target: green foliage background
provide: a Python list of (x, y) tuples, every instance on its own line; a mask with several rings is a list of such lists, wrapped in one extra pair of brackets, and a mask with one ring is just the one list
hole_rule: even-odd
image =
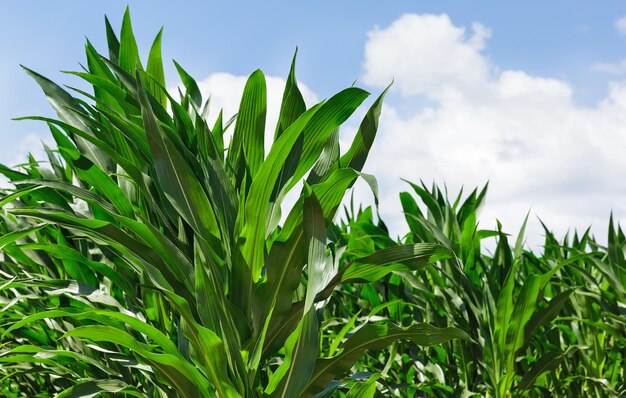
[[(340, 207), (356, 179), (363, 178), (377, 194), (376, 178), (361, 172), (377, 132), (384, 92), (371, 104), (348, 151), (339, 153), (339, 128), (369, 96), (364, 90), (352, 86), (307, 110), (295, 78), (295, 58), (289, 73), (272, 145), (265, 149), (266, 84), (261, 70), (250, 74), (236, 119), (207, 125), (208, 104), (192, 77), (176, 64), (184, 86), (177, 101), (165, 90), (160, 31), (143, 68), (127, 10), (119, 36), (107, 22), (108, 55), (101, 55), (87, 42), (85, 70), (72, 73), (92, 86), (92, 92), (63, 88), (33, 71), (25, 69), (42, 88), (59, 119), (29, 117), (47, 123), (56, 143), (45, 162), (32, 158), (18, 168), (0, 167), (15, 188), (3, 191), (0, 201), (0, 396), (42, 396), (320, 397), (431, 396), (437, 397), (618, 396), (626, 393), (624, 366), (626, 330), (624, 233), (611, 222), (607, 247), (598, 244), (587, 232), (558, 240), (547, 229), (543, 255), (523, 248), (523, 228), (513, 246), (504, 231), (478, 229), (478, 216), (487, 188), (450, 200), (437, 188), (409, 183), (400, 198), (410, 233), (399, 239), (392, 238), (374, 208)], [(287, 210), (282, 200), (304, 180), (296, 203)], [(497, 238), (496, 250), (490, 255), (480, 245), (485, 238)]]

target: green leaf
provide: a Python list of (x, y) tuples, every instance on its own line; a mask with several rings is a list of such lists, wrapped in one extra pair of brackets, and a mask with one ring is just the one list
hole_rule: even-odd
[(94, 380), (80, 383), (69, 388), (56, 395), (57, 398), (67, 398), (94, 397), (99, 395), (102, 393), (106, 393), (130, 395), (138, 397), (145, 397), (135, 386), (131, 386), (120, 380)]
[(282, 99), (278, 122), (276, 128), (274, 140), (275, 142), (288, 127), (296, 121), (300, 115), (306, 111), (306, 105), (302, 95), (298, 87), (297, 80), (295, 76), (295, 66), (297, 54), (297, 48), (293, 57), (289, 74), (286, 81)]
[(303, 396), (309, 397), (318, 392), (323, 391), (336, 375), (340, 375), (348, 371), (361, 356), (368, 350), (376, 350), (386, 348), (394, 342), (400, 340), (409, 340), (419, 345), (428, 346), (442, 343), (454, 339), (469, 340), (469, 336), (462, 330), (450, 327), (446, 328), (439, 328), (426, 324), (415, 324), (406, 328), (402, 328), (391, 324), (380, 325), (366, 324), (354, 333), (341, 347), (341, 353), (331, 358), (321, 358), (316, 361), (315, 369), (307, 388), (306, 392)]
[(52, 223), (65, 226), (82, 232), (99, 242), (104, 241), (108, 245), (117, 250), (141, 272), (145, 271), (156, 286), (179, 293), (184, 296), (186, 292), (178, 281), (189, 276), (178, 275), (179, 268), (167, 269), (173, 265), (164, 262), (160, 255), (151, 248), (141, 243), (125, 232), (108, 222), (99, 220), (78, 218), (71, 215), (48, 209), (27, 209), (11, 209), (11, 213), (20, 216), (37, 218)]
[(265, 240), (267, 235), (266, 222), (272, 206), (270, 199), (274, 185), (279, 176), (281, 168), (298, 137), (313, 115), (318, 111), (319, 107), (314, 107), (303, 114), (295, 123), (291, 125), (272, 147), (267, 158), (263, 163), (250, 189), (246, 203), (244, 216), (245, 222), (238, 244), (240, 248), (242, 257), (251, 272), (252, 280), (257, 281), (260, 276), (264, 262)]
[(319, 158), (313, 167), (307, 179), (307, 183), (311, 185), (319, 182), (329, 175), (333, 168), (337, 166), (339, 159), (340, 152), (339, 139), (339, 131), (337, 128), (330, 136)]
[[(62, 121), (75, 128), (84, 132), (89, 135), (93, 136), (93, 134), (89, 129), (80, 115), (83, 111), (80, 106), (77, 100), (55, 83), (41, 75), (23, 66), (24, 71), (29, 75), (37, 82), (44, 92), (50, 104)], [(96, 147), (81, 137), (74, 137), (77, 145), (81, 152), (87, 156), (103, 170), (109, 170), (111, 166), (109, 157)]]
[(329, 356), (333, 356), (339, 347), (345, 337), (347, 333), (354, 329), (357, 319), (361, 312), (360, 311), (351, 317), (349, 321), (345, 324), (343, 326), (334, 338), (328, 349)]
[(119, 58), (119, 50), (120, 44), (118, 39), (107, 17), (105, 15), (105, 21), (107, 41), (109, 52), (109, 56), (112, 62), (117, 63)]
[(533, 314), (525, 326), (525, 336), (523, 345), (516, 351), (519, 356), (529, 345), (533, 334), (538, 328), (543, 326), (552, 321), (558, 314), (569, 300), (572, 293), (577, 289), (572, 288), (564, 291), (555, 296), (549, 301), (547, 306), (539, 311), (533, 313)]
[(207, 392), (210, 390), (208, 381), (195, 367), (171, 354), (159, 354), (149, 351), (147, 347), (133, 338), (131, 335), (116, 328), (108, 326), (80, 326), (65, 333), (64, 338), (73, 337), (77, 337), (83, 339), (88, 339), (94, 342), (111, 342), (126, 347), (134, 352), (148, 364), (158, 369), (165, 378), (185, 397), (208, 397), (212, 395)]
[(59, 310), (55, 310), (40, 312), (27, 317), (14, 324), (3, 333), (3, 336), (12, 331), (19, 328), (41, 319), (49, 319), (59, 317), (64, 317), (80, 319), (88, 319), (99, 320), (103, 317), (119, 320), (127, 324), (136, 331), (141, 333), (157, 344), (167, 353), (182, 358), (176, 347), (168, 337), (159, 330), (139, 319), (135, 317), (117, 312), (93, 309), (86, 312), (74, 312)]
[(362, 89), (354, 88), (348, 88), (335, 95), (323, 104), (318, 114), (307, 126), (304, 132), (304, 137), (301, 157), (297, 167), (286, 189), (287, 191), (296, 184), (313, 165), (318, 158), (331, 134), (352, 115), (356, 109), (370, 94)]
[(211, 134), (216, 149), (217, 155), (217, 160), (223, 161), (225, 148), (224, 145), (224, 133), (225, 127), (224, 129), (222, 118), (223, 120), (223, 112), (221, 109), (216, 120), (213, 129), (211, 130)]
[(142, 84), (140, 76), (137, 76), (139, 97), (142, 109), (142, 117), (151, 151), (154, 157), (154, 165), (161, 185), (170, 202), (195, 231), (200, 236), (208, 239), (209, 235), (219, 236), (217, 225), (213, 209), (202, 186), (189, 166), (159, 125), (155, 117)]
[(396, 263), (405, 265), (412, 270), (418, 270), (439, 261), (456, 257), (450, 249), (437, 244), (421, 243), (411, 245), (405, 245), (381, 249), (368, 256), (357, 259), (351, 262), (351, 263), (344, 272), (343, 279), (344, 282), (351, 279), (367, 279), (368, 272), (364, 272), (365, 268), (363, 265), (387, 266)]
[(541, 287), (541, 278), (535, 275), (531, 275), (524, 283), (515, 303), (508, 327), (507, 336), (507, 349), (505, 352), (506, 357), (509, 362), (513, 362), (515, 353), (522, 346), (524, 339), (524, 333), (527, 323), (535, 311), (538, 297)]
[(119, 287), (131, 298), (135, 296), (134, 288), (130, 284), (123, 275), (118, 272), (111, 266), (103, 262), (98, 262), (90, 260), (74, 249), (66, 245), (56, 245), (49, 243), (34, 243), (30, 244), (23, 244), (18, 247), (23, 249), (44, 251), (48, 254), (65, 262), (70, 261), (79, 263), (79, 267), (86, 267), (101, 275), (106, 277), (112, 281), (115, 285)]
[(525, 372), (522, 378), (515, 388), (519, 390), (528, 390), (532, 388), (536, 379), (544, 373), (556, 368), (565, 358), (567, 354), (558, 351), (555, 351), (544, 354), (537, 362), (533, 363), (529, 371)]
[[(319, 354), (319, 348), (318, 333), (319, 327), (315, 308), (311, 307), (305, 314), (294, 334), (298, 337), (293, 344), (293, 336), (289, 339), (286, 345), (286, 356), (284, 362), (271, 377), (268, 387), (265, 392), (270, 393), (272, 397), (288, 398), (292, 397), (301, 396), (304, 390), (307, 385), (315, 367), (315, 360)], [(280, 383), (274, 392), (273, 387), (279, 379)]]
[(382, 108), (384, 98), (391, 86), (390, 84), (381, 94), (372, 105), (366, 114), (360, 125), (356, 135), (349, 149), (341, 158), (339, 162), (339, 167), (346, 167), (361, 171), (364, 165), (375, 138), (378, 129), (379, 119)]
[(149, 80), (147, 83), (147, 87), (150, 92), (159, 102), (159, 103), (165, 107), (167, 103), (165, 95), (161, 88), (166, 86), (161, 51), (161, 43), (163, 28), (161, 28), (154, 41), (150, 51), (146, 71), (154, 80)]
[[(71, 163), (73, 169), (81, 180), (89, 184), (110, 201), (114, 208), (113, 211), (130, 218), (134, 218), (134, 210), (132, 205), (124, 193), (119, 186), (109, 175), (90, 160), (83, 156), (73, 159), (68, 153), (62, 150), (64, 156), (68, 163)], [(26, 182), (63, 190), (83, 199), (104, 206), (106, 209), (112, 207), (105, 203), (96, 195), (90, 194), (83, 189), (63, 182), (41, 180), (31, 180)]]
[(128, 5), (124, 13), (120, 37), (119, 56), (119, 66), (125, 70), (131, 75), (135, 74), (137, 68), (142, 69), (141, 62), (139, 56), (138, 48), (132, 27), (129, 8)]
[(243, 178), (241, 170), (243, 167), (252, 179), (256, 176), (263, 161), (264, 157), (264, 141), (266, 117), (267, 98), (265, 77), (260, 69), (251, 74), (245, 85), (234, 130), (231, 147), (229, 149), (228, 154), (227, 163), (239, 178)]
[(18, 230), (11, 231), (11, 232), (0, 235), (0, 249), (1, 249), (8, 245), (13, 243), (18, 240), (30, 235), (39, 230), (45, 226), (46, 225), (42, 224), (37, 225), (28, 227)]
[(441, 245), (424, 243), (417, 243), (419, 244), (397, 246), (378, 250), (371, 255), (354, 260), (340, 271), (328, 284), (320, 293), (317, 298), (318, 301), (328, 298), (339, 283), (362, 282), (372, 282), (377, 281), (392, 272), (414, 270), (419, 270), (438, 261), (455, 257), (454, 253), (449, 249)]
[(3, 356), (7, 355), (23, 353), (38, 354), (42, 357), (53, 360), (57, 360), (60, 362), (76, 361), (82, 365), (89, 365), (105, 373), (109, 377), (115, 377), (117, 373), (108, 367), (102, 362), (81, 353), (78, 353), (67, 350), (50, 349), (31, 345), (20, 345), (10, 350), (3, 352)]
[(411, 182), (404, 180), (409, 183), (414, 190), (426, 205), (429, 211), (433, 217), (434, 224), (440, 227), (443, 227), (443, 220), (444, 218), (439, 205), (435, 199), (428, 191), (417, 185)]
[(313, 307), (316, 297), (337, 273), (336, 264), (332, 256), (326, 254), (326, 225), (323, 212), (320, 204), (316, 196), (306, 184), (305, 191), (307, 195), (304, 202), (304, 226), (305, 242), (308, 242), (307, 270), (308, 274), (307, 286), (304, 311), (307, 312)]
[(364, 382), (358, 382), (353, 385), (347, 393), (346, 398), (374, 398), (377, 391), (376, 387), (377, 381), (380, 377), (380, 375), (373, 375)]
[[(302, 228), (297, 231), (284, 242), (278, 241), (274, 242), (268, 255), (272, 260), (267, 266), (267, 280), (255, 290), (253, 303), (256, 307), (255, 316), (256, 328), (266, 323), (269, 318), (271, 322), (263, 328), (270, 329), (282, 320), (282, 316), (290, 312), (292, 306), (293, 294), (300, 284), (303, 266), (306, 262), (306, 254)], [(270, 339), (275, 337), (271, 332)]]
[(187, 94), (189, 95), (193, 103), (196, 107), (200, 107), (202, 104), (202, 96), (198, 86), (194, 79), (175, 61), (173, 61), (178, 72), (182, 82), (186, 89)]
[(195, 323), (185, 325), (195, 342), (194, 346), (197, 351), (196, 355), (201, 359), (196, 362), (200, 362), (212, 381), (220, 397), (235, 398), (241, 398), (241, 395), (233, 385), (229, 378), (228, 367), (232, 368), (239, 364), (240, 358), (234, 359), (225, 352), (224, 342), (212, 331)]

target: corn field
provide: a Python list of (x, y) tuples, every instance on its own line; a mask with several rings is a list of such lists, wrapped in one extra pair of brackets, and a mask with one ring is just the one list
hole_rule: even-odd
[[(294, 60), (289, 71), (271, 146), (266, 146), (266, 80), (260, 69), (249, 75), (236, 118), (208, 123), (209, 104), (193, 78), (176, 63), (182, 84), (176, 99), (166, 88), (159, 31), (145, 63), (141, 62), (127, 9), (119, 35), (106, 20), (107, 53), (102, 55), (87, 41), (85, 69), (71, 74), (91, 86), (91, 91), (61, 87), (33, 70), (24, 69), (40, 86), (58, 118), (27, 117), (47, 125), (56, 145), (44, 148), (48, 159), (29, 158), (17, 167), (0, 166), (11, 187), (0, 190), (0, 396), (5, 397), (335, 397), (626, 397), (626, 236), (611, 220), (605, 247), (587, 231), (559, 238), (546, 227), (542, 254), (524, 248), (524, 227), (513, 242), (500, 224), (495, 230), (479, 229), (478, 220), (488, 187), (450, 198), (437, 187), (408, 182), (399, 197), (410, 233), (398, 238), (390, 235), (375, 206), (364, 208), (349, 201), (352, 186), (362, 178), (377, 196), (376, 177), (361, 172), (376, 137), (385, 91), (364, 107), (370, 93), (352, 86), (307, 109), (297, 83)], [(339, 128), (361, 107), (365, 115), (347, 152), (339, 152)], [(486, 239), (498, 241), (492, 253), (483, 247)], [(299, 195), (293, 203), (284, 201), (289, 192)]]

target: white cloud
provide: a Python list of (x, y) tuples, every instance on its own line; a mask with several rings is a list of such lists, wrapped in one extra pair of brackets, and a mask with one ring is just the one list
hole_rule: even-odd
[(623, 36), (626, 36), (626, 16), (624, 16), (615, 21), (615, 27), (619, 34)]
[[(406, 230), (397, 194), (410, 188), (399, 179), (434, 181), (441, 185), (445, 183), (453, 195), (463, 185), (468, 189), (490, 181), (490, 191), (482, 219), (484, 227), (492, 228), (496, 217), (500, 218), (508, 232), (516, 232), (528, 210), (532, 209), (529, 242), (533, 245), (540, 244), (542, 232), (535, 215), (545, 220), (547, 225), (562, 234), (570, 227), (582, 229), (592, 223), (599, 238), (603, 238), (610, 210), (623, 217), (626, 213), (626, 158), (623, 154), (626, 142), (626, 82), (613, 82), (608, 97), (595, 106), (583, 108), (572, 101), (573, 87), (561, 80), (531, 75), (522, 71), (498, 70), (484, 52), (489, 30), (475, 23), (470, 38), (445, 15), (404, 15), (387, 28), (374, 28), (366, 45), (364, 66), (367, 83), (380, 88), (395, 77), (395, 91), (401, 95), (390, 99), (383, 110), (378, 139), (373, 148), (367, 168), (378, 177), (382, 192), (382, 217), (398, 232)], [(432, 105), (407, 112), (402, 102), (411, 101), (419, 95), (425, 96)]]
[(465, 29), (454, 26), (447, 15), (420, 15), (408, 14), (401, 17), (385, 29), (376, 28), (369, 33), (365, 50), (364, 83), (377, 86), (387, 85), (394, 79), (399, 90), (406, 95), (424, 94), (433, 98), (439, 98), (443, 93), (452, 94), (458, 89), (472, 90), (479, 83), (484, 81), (489, 71), (489, 60), (481, 54), (490, 35), (489, 29), (475, 22), (472, 27), (472, 35), (466, 35)]
[[(395, 78), (394, 90), (383, 110), (378, 137), (365, 170), (376, 175), (381, 186), (381, 212), (394, 232), (401, 233), (406, 230), (397, 193), (410, 188), (399, 178), (446, 184), (452, 195), (463, 186), (469, 189), (490, 181), (490, 191), (482, 219), (482, 227), (493, 228), (496, 217), (502, 221), (507, 232), (516, 233), (528, 211), (532, 209), (528, 237), (532, 246), (541, 242), (542, 232), (535, 216), (540, 217), (560, 234), (570, 227), (582, 229), (593, 223), (599, 238), (604, 236), (609, 212), (612, 208), (618, 217), (626, 214), (626, 183), (620, 171), (626, 170), (626, 158), (621, 154), (626, 146), (626, 135), (621, 133), (626, 125), (626, 82), (612, 82), (607, 98), (592, 107), (580, 107), (572, 99), (573, 87), (563, 80), (533, 75), (520, 70), (499, 70), (486, 53), (490, 29), (475, 22), (470, 31), (454, 25), (447, 15), (404, 15), (386, 28), (376, 28), (370, 33), (365, 47), (364, 80), (369, 85), (382, 88)], [(247, 77), (215, 72), (199, 83), (203, 95), (212, 97), (210, 122), (214, 121), (220, 108), (227, 119), (236, 113)], [(267, 80), (268, 89), (267, 148), (272, 138), (279, 110), (285, 79), (269, 76)], [(299, 84), (309, 106), (317, 100), (315, 94), (304, 85)], [(357, 190), (357, 197), (369, 203), (371, 196), (362, 183)], [(348, 126), (342, 135), (342, 148), (347, 148), (346, 138), (355, 132), (355, 126)], [(407, 109), (420, 98), (426, 98), (430, 106)]]
[(616, 63), (607, 63), (599, 62), (592, 65), (591, 69), (595, 71), (604, 73), (615, 76), (619, 76), (626, 75), (626, 59), (622, 59)]
[(15, 147), (14, 157), (9, 163), (11, 166), (24, 163), (28, 161), (28, 156), (29, 152), (37, 161), (44, 163), (48, 162), (48, 158), (44, 148), (44, 143), (50, 147), (53, 147), (54, 141), (51, 135), (42, 135), (35, 133), (30, 133), (25, 135), (20, 139)]

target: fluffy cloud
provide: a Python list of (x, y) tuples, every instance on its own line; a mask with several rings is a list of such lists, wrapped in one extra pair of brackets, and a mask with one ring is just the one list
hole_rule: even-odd
[(615, 21), (615, 27), (619, 34), (625, 36), (626, 36), (626, 16), (624, 16)]
[(44, 148), (44, 144), (49, 147), (53, 147), (54, 143), (52, 136), (48, 135), (43, 135), (35, 133), (30, 133), (23, 136), (17, 143), (15, 146), (14, 158), (6, 165), (12, 166), (26, 162), (29, 154), (31, 154), (38, 161), (47, 162), (48, 158)]
[[(626, 158), (621, 154), (626, 146), (626, 82), (612, 82), (608, 97), (592, 107), (578, 106), (572, 99), (573, 87), (559, 79), (532, 75), (520, 70), (500, 70), (485, 53), (490, 30), (477, 22), (468, 29), (454, 25), (447, 15), (404, 15), (387, 27), (378, 27), (369, 33), (363, 62), (365, 83), (379, 89), (395, 79), (394, 89), (383, 110), (378, 137), (365, 170), (378, 176), (381, 189), (381, 213), (394, 232), (400, 234), (406, 230), (397, 194), (409, 188), (400, 178), (445, 184), (453, 195), (464, 185), (466, 190), (490, 182), (490, 191), (482, 219), (482, 227), (493, 228), (496, 216), (502, 221), (507, 231), (515, 233), (527, 212), (532, 209), (528, 234), (530, 245), (534, 247), (541, 242), (542, 231), (535, 216), (539, 216), (560, 234), (570, 227), (583, 229), (592, 224), (599, 237), (604, 236), (609, 211), (613, 209), (618, 217), (626, 213), (626, 181), (620, 172), (626, 169)], [(222, 108), (227, 119), (237, 111), (247, 77), (217, 72), (198, 83), (205, 96), (211, 95), (212, 121)], [(267, 145), (271, 139), (281, 101), (284, 79), (270, 76), (267, 80), (268, 91)], [(342, 132), (342, 148), (346, 148), (357, 125), (351, 125)], [(357, 198), (365, 202), (372, 202), (363, 183), (357, 190)], [(317, 98), (307, 86), (299, 84), (310, 106)]]
[(369, 33), (365, 51), (365, 68), (364, 83), (376, 86), (386, 85), (395, 78), (399, 90), (406, 95), (426, 94), (430, 97), (438, 98), (447, 89), (462, 89), (473, 92), (476, 84), (484, 81), (489, 71), (489, 62), (481, 53), (490, 34), (490, 30), (477, 23), (473, 24), (471, 36), (466, 35), (465, 29), (454, 26), (447, 15), (419, 15), (409, 14), (401, 17), (385, 29), (376, 28)]
[[(446, 15), (404, 15), (386, 28), (375, 28), (369, 35), (365, 48), (364, 72), (367, 84), (383, 88), (393, 77), (397, 94), (391, 97), (383, 111), (379, 137), (369, 160), (368, 169), (379, 178), (383, 195), (381, 214), (396, 232), (405, 230), (397, 193), (408, 188), (399, 178), (446, 184), (452, 194), (462, 187), (472, 188), (490, 181), (490, 192), (482, 220), (484, 227), (493, 227), (495, 217), (500, 218), (508, 232), (516, 232), (528, 210), (532, 209), (531, 222), (538, 216), (561, 234), (569, 227), (584, 228), (592, 223), (598, 236), (604, 236), (609, 212), (612, 208), (619, 217), (626, 213), (626, 181), (623, 177), (626, 161), (623, 151), (626, 146), (626, 82), (613, 82), (607, 97), (595, 106), (583, 108), (572, 101), (572, 87), (563, 81), (512, 70), (499, 70), (484, 52), (489, 29), (474, 23), (471, 36), (461, 27), (455, 26)], [(533, 222), (528, 235), (532, 246), (542, 242), (539, 222)], [(405, 104), (426, 97), (429, 106), (416, 107), (407, 112)]]

